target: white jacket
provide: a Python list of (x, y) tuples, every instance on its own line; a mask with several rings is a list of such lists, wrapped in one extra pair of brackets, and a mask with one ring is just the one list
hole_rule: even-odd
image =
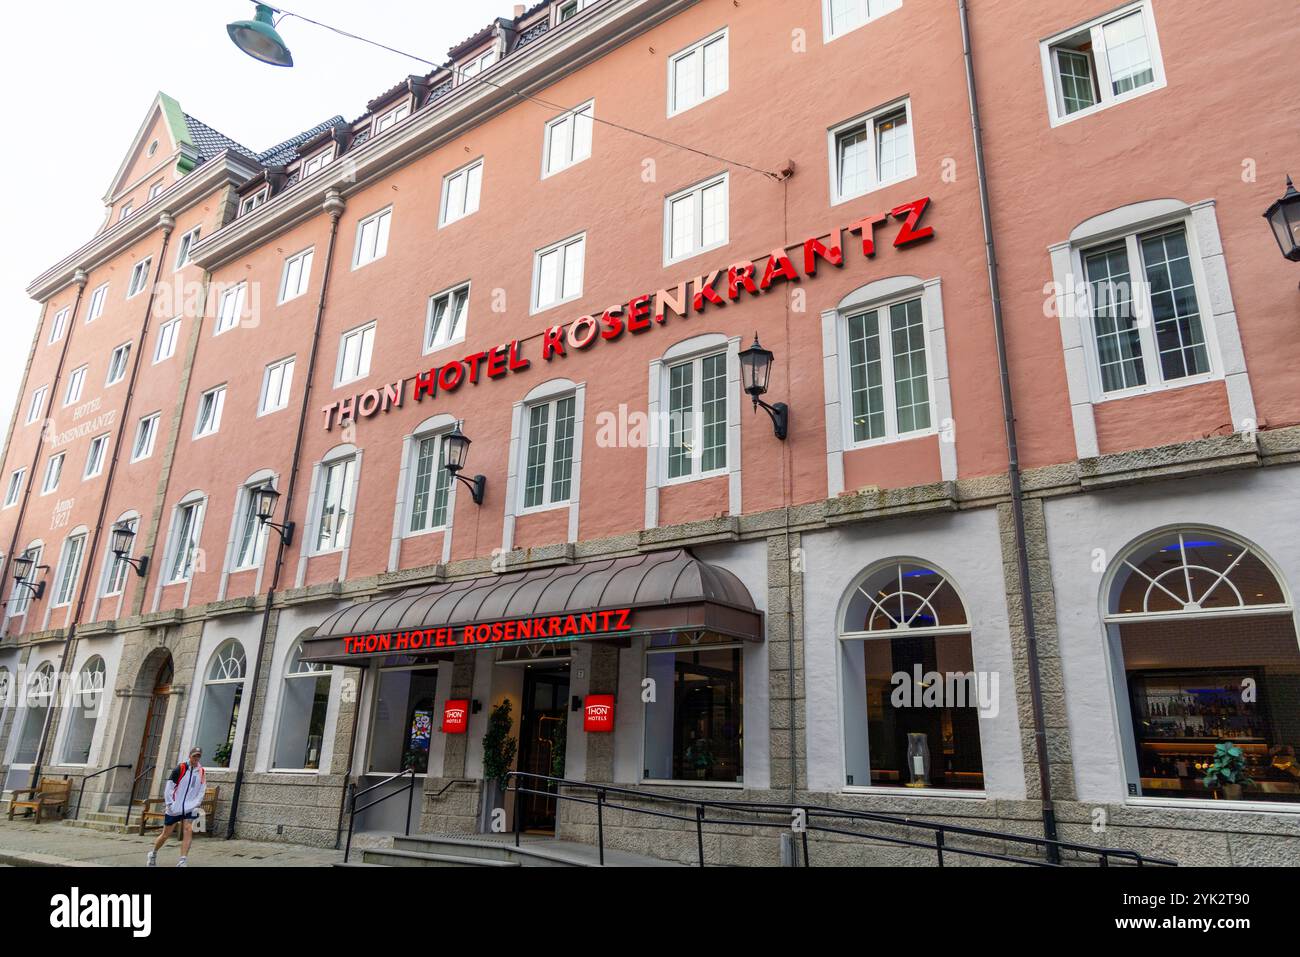
[(206, 791), (206, 780), (205, 769), (201, 766), (195, 767), (183, 762), (170, 775), (164, 786), (164, 797), (167, 814), (174, 816), (186, 815), (198, 808), (202, 802)]

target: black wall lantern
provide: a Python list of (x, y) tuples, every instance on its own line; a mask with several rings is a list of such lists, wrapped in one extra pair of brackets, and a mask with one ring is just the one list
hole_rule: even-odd
[(31, 579), (36, 570), (47, 570), (49, 566), (36, 564), (36, 559), (32, 551), (27, 551), (13, 560), (14, 577), (16, 584), (29, 590), (36, 600), (41, 600), (45, 589), (45, 582), (41, 581), (33, 583)]
[(253, 507), (258, 518), (262, 524), (275, 529), (286, 547), (292, 544), (293, 534), (295, 525), (292, 521), (281, 524), (275, 523), (270, 520), (275, 514), (280, 493), (268, 482), (250, 490), (253, 500)]
[(128, 558), (136, 532), (131, 522), (120, 522), (112, 527), (110, 535), (110, 549), (116, 558), (131, 566), (140, 578), (146, 575), (149, 562), (149, 556), (142, 556), (137, 560)]
[(774, 354), (761, 346), (756, 332), (753, 344), (739, 354), (742, 384), (745, 393), (751, 397), (755, 411), (761, 406), (768, 413), (773, 422), (775, 436), (780, 440), (785, 440), (787, 436), (789, 412), (788, 406), (784, 403), (767, 404), (760, 397), (768, 392), (768, 385)]
[(1300, 262), (1300, 193), (1296, 189), (1288, 174), (1286, 193), (1278, 200), (1272, 203), (1264, 215), (1273, 231), (1274, 235), (1285, 258), (1294, 262)]
[(471, 480), (459, 474), (465, 465), (471, 440), (461, 432), (459, 422), (453, 431), (443, 439), (445, 451), (445, 468), (455, 478), (470, 488), (474, 503), (481, 506), (485, 492), (486, 478), (482, 475), (477, 475)]

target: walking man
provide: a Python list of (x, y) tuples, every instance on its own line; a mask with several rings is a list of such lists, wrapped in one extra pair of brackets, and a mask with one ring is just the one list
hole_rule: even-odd
[(187, 761), (180, 764), (170, 773), (164, 787), (164, 826), (147, 858), (147, 866), (157, 866), (157, 853), (167, 841), (178, 823), (182, 826), (181, 853), (177, 867), (187, 866), (187, 858), (192, 839), (193, 822), (198, 816), (198, 809), (203, 800), (206, 789), (205, 771), (201, 764), (201, 748), (192, 747)]

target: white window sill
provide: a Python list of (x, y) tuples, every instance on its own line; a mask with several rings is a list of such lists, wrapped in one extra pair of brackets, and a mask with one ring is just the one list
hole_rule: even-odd
[(1124, 802), (1125, 806), (1155, 808), (1164, 810), (1184, 808), (1224, 812), (1249, 813), (1273, 813), (1300, 814), (1300, 802), (1274, 802), (1243, 800), (1239, 801), (1142, 797), (1129, 797)]
[(859, 795), (932, 798), (941, 799), (964, 799), (974, 801), (988, 801), (987, 793), (982, 790), (965, 791), (961, 790), (933, 788), (913, 788), (902, 786), (893, 787), (885, 786), (867, 786), (847, 785), (842, 787), (840, 793), (848, 795)]
[(1084, 118), (1092, 116), (1104, 111), (1165, 88), (1167, 83), (1163, 81), (1153, 81), (1152, 83), (1118, 96), (1110, 98), (1092, 106), (1064, 116), (1058, 115), (1054, 108), (1050, 115), (1050, 128), (1056, 128)]
[(325, 557), (324, 556), (339, 554), (343, 551), (345, 546), (340, 545), (335, 547), (321, 550), (315, 550), (308, 553), (309, 558)]
[(450, 527), (449, 523), (427, 529), (412, 531), (404, 531), (401, 537), (405, 540), (412, 539), (439, 533), (445, 533)]
[(364, 380), (368, 378), (370, 374), (368, 371), (363, 374), (350, 379), (340, 380), (336, 380), (334, 384), (335, 389), (341, 388)]
[(262, 418), (285, 410), (288, 406), (286, 405), (270, 409), (260, 410), (255, 417)]
[(880, 182), (859, 193), (846, 195), (833, 194), (831, 203), (833, 207), (848, 203), (896, 185), (916, 178), (917, 174), (914, 168), (910, 173)]
[(569, 500), (564, 500), (543, 505), (531, 506), (521, 506), (517, 513), (517, 517), (543, 513), (569, 508), (571, 504)]
[(219, 430), (213, 430), (201, 433), (197, 433), (192, 436), (192, 440), (196, 441), (200, 439), (218, 434)]
[(699, 481), (725, 476), (729, 474), (729, 470), (726, 467), (705, 472), (663, 479), (659, 484), (660, 487), (667, 487), (677, 485), (688, 484), (692, 482)]
[(543, 305), (534, 304), (530, 310), (530, 315), (537, 315), (555, 308), (562, 305), (579, 300), (583, 297), (582, 291), (572, 296)]
[(306, 294), (307, 290), (303, 290), (303, 291), (279, 300), (278, 299), (277, 306), (283, 305), (303, 297)]
[(580, 165), (590, 159), (589, 155), (566, 165), (560, 166), (549, 171), (544, 171), (541, 178), (544, 181), (553, 177), (565, 171)]
[(272, 768), (263, 773), (288, 775), (309, 776), (318, 776), (323, 772), (319, 769)]
[(444, 220), (440, 220), (438, 229), (442, 229), (445, 228), (472, 217), (479, 211), (474, 209), (474, 211), (465, 213), (465, 214), (453, 219)]
[(666, 117), (670, 119), (688, 112), (729, 92), (729, 86), (717, 92), (692, 103), (689, 106), (685, 106), (678, 109), (670, 109)]
[(726, 247), (729, 243), (729, 237), (720, 242), (694, 250), (690, 252), (674, 258), (665, 257), (663, 265), (665, 268), (683, 263), (709, 252)]
[(354, 262), (352, 266), (352, 270), (355, 271), (373, 263), (382, 260), (385, 256), (380, 256), (378, 257), (361, 262)]
[(891, 436), (885, 436), (860, 442), (851, 442), (845, 445), (844, 452), (849, 452), (905, 442), (912, 440), (930, 437), (938, 434), (938, 430), (932, 427), (927, 429)]
[(446, 350), (458, 345), (462, 345), (465, 341), (465, 337), (462, 336), (456, 339), (434, 345), (425, 349), (422, 355), (432, 355)]
[(1222, 380), (1223, 376), (1217, 372), (1212, 372), (1170, 381), (1130, 388), (1092, 396), (1091, 403), (1097, 405), (1120, 400), (1167, 392), (1189, 387)]
[(689, 787), (731, 790), (743, 790), (746, 785), (742, 782), (721, 782), (694, 780), (641, 779), (638, 783), (643, 786), (660, 787)]
[(192, 580), (189, 578), (183, 578), (168, 581), (163, 583), (163, 588), (187, 584)]
[(862, 22), (846, 28), (838, 33), (832, 33), (828, 25), (824, 32), (824, 44), (828, 44), (836, 40), (849, 35), (871, 24), (896, 11), (900, 7), (896, 7), (878, 15), (864, 20)]

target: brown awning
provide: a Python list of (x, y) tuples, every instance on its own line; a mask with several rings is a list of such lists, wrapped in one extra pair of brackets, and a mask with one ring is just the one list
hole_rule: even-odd
[(708, 631), (735, 638), (763, 640), (763, 619), (744, 584), (732, 572), (700, 560), (684, 548), (409, 588), (395, 595), (355, 604), (328, 617), (303, 644), (303, 660), (339, 663), (385, 655), (435, 655), (466, 648), (485, 648), (517, 643), (600, 640), (631, 635), (680, 631)]

